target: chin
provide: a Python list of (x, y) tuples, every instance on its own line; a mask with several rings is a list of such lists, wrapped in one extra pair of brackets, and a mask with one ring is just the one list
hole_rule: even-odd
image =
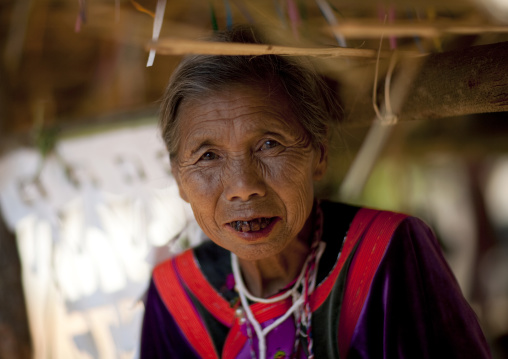
[(273, 257), (282, 252), (284, 246), (277, 243), (259, 243), (253, 244), (247, 246), (243, 246), (232, 251), (237, 257), (244, 260), (253, 261), (261, 260), (266, 259)]

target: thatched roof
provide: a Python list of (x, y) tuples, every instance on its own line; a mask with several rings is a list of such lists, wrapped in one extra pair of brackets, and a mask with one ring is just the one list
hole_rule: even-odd
[[(319, 58), (326, 73), (339, 84), (338, 93), (344, 103), (345, 119), (357, 123), (370, 121), (374, 115), (371, 96), (374, 79), (374, 66), (380, 38), (384, 33), (383, 52), (380, 63), (379, 100), (383, 99), (382, 85), (392, 47), (412, 58), (401, 62), (419, 63), (421, 76), (416, 73), (407, 91), (414, 91), (404, 106), (406, 119), (436, 118), (480, 112), (505, 111), (508, 105), (506, 94), (508, 72), (504, 66), (508, 44), (500, 42), (507, 40), (508, 26), (494, 16), (496, 5), (455, 0), (437, 1), (394, 1), (383, 5), (377, 1), (251, 0), (201, 0), (167, 1), (159, 41), (154, 43), (152, 37), (157, 0), (36, 0), (4, 0), (0, 6), (0, 43), (2, 50), (0, 93), (0, 140), (26, 141), (26, 136), (36, 129), (66, 129), (85, 126), (91, 123), (106, 123), (126, 120), (140, 111), (155, 114), (157, 101), (171, 72), (182, 53), (211, 50), (213, 46), (193, 42), (212, 32), (214, 28), (223, 29), (232, 24), (254, 23), (264, 28), (281, 48), (273, 47), (266, 51), (288, 51), (286, 46)], [(146, 67), (149, 48), (157, 48), (154, 66)], [(425, 61), (414, 57), (434, 53), (429, 62), (432, 66), (424, 66)], [(496, 96), (498, 107), (484, 103), (489, 96)], [(492, 93), (493, 80), (499, 81), (496, 93)], [(219, 45), (214, 51), (231, 51)], [(471, 46), (497, 44), (477, 49)], [(338, 48), (339, 43), (348, 49)]]

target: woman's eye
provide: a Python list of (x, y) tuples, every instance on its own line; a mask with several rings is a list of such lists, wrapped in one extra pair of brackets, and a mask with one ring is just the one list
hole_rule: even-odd
[(278, 142), (274, 140), (266, 140), (261, 147), (261, 150), (266, 150), (274, 148), (280, 145), (279, 142)]
[(213, 152), (205, 152), (200, 158), (200, 160), (204, 160), (207, 161), (214, 160), (218, 158), (218, 155)]

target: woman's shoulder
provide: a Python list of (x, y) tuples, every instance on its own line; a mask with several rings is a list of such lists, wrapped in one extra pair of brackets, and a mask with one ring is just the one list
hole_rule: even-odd
[[(428, 252), (430, 248), (434, 255), (439, 251), (439, 245), (432, 230), (422, 219), (406, 214), (388, 210), (382, 210), (357, 206), (338, 202), (322, 201), (321, 206), (323, 214), (323, 234), (322, 239), (326, 244), (327, 248), (323, 258), (328, 268), (336, 262), (345, 245), (357, 248), (356, 241), (365, 242), (363, 246), (375, 245), (377, 248), (383, 241), (385, 250), (395, 247), (417, 248), (417, 251)], [(369, 242), (366, 238), (375, 238)], [(354, 249), (351, 254), (357, 253)]]

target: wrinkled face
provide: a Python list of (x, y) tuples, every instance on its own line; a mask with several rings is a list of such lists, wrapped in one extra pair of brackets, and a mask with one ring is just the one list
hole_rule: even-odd
[(305, 132), (290, 110), (287, 100), (282, 96), (257, 88), (237, 86), (205, 98), (185, 102), (181, 105), (178, 120), (180, 124), (180, 141), (176, 158), (172, 162), (172, 171), (177, 181), (182, 199), (190, 203), (197, 221), (207, 236), (217, 244), (231, 251), (241, 258), (255, 260), (270, 257), (280, 252), (292, 241), (303, 239), (298, 237), (311, 213), (314, 198), (313, 181), (321, 177), (326, 167), (326, 154), (312, 146)]

